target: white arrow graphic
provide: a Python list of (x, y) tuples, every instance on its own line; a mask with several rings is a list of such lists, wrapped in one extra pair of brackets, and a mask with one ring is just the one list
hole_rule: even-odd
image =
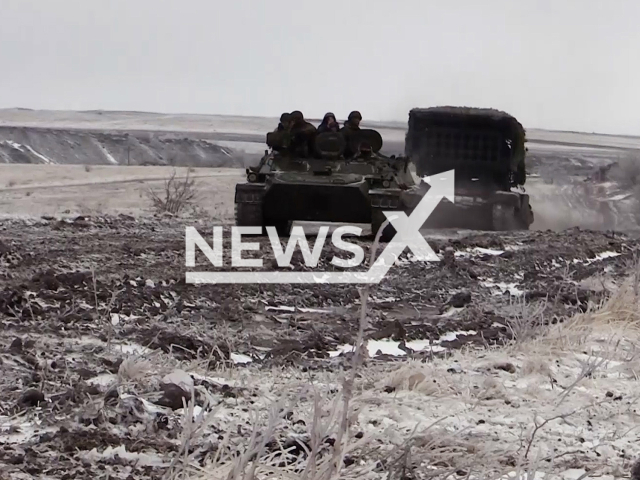
[(431, 177), (425, 177), (424, 181), (431, 186), (409, 217), (403, 211), (385, 211), (384, 213), (396, 231), (395, 236), (367, 272), (199, 272), (187, 272), (185, 281), (192, 284), (213, 283), (231, 283), (246, 284), (251, 283), (274, 284), (316, 284), (320, 283), (343, 284), (376, 284), (380, 282), (405, 249), (409, 248), (418, 260), (437, 262), (439, 258), (420, 233), (421, 228), (443, 198), (454, 203), (454, 169)]
[(384, 212), (396, 230), (396, 234), (367, 273), (371, 278), (371, 283), (379, 283), (407, 246), (412, 252), (421, 261), (439, 261), (439, 257), (433, 251), (419, 231), (426, 221), (443, 198), (448, 198), (453, 204), (455, 200), (454, 193), (454, 169), (424, 180), (432, 186), (423, 197), (409, 217), (403, 212)]

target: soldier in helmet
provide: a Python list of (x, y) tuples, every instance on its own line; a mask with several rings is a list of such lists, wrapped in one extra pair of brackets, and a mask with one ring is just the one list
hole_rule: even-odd
[(280, 152), (288, 150), (290, 148), (291, 140), (291, 136), (290, 132), (291, 126), (291, 115), (285, 112), (281, 115), (279, 123), (275, 130), (267, 135), (267, 144), (276, 151)]
[(353, 141), (357, 135), (357, 133), (360, 129), (360, 121), (363, 119), (359, 111), (352, 111), (349, 115), (347, 121), (345, 121), (343, 126), (340, 130), (344, 137), (347, 145), (345, 151), (345, 157), (350, 157), (357, 154), (356, 145), (352, 145)]
[(292, 146), (296, 154), (307, 157), (314, 151), (314, 141), (317, 131), (315, 126), (305, 120), (301, 111), (295, 111), (290, 114), (291, 122), (291, 133), (293, 137), (293, 142)]
[(286, 112), (281, 115), (279, 124), (278, 125), (275, 131), (287, 131), (290, 129), (291, 125), (291, 114)]
[(359, 111), (352, 111), (349, 115), (347, 120), (341, 130), (346, 130), (344, 129), (353, 130), (358, 130), (360, 129), (359, 125), (362, 119), (362, 117)]
[(296, 110), (290, 113), (290, 117), (293, 126), (299, 129), (309, 128), (310, 127), (315, 130), (315, 127), (310, 123), (305, 120), (303, 115), (301, 111)]

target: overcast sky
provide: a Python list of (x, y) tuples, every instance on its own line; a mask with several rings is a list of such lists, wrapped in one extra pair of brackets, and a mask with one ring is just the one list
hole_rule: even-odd
[(94, 109), (279, 116), (280, 112), (301, 109), (308, 117), (320, 117), (328, 110), (343, 118), (355, 108), (367, 119), (406, 121), (409, 108), (449, 104), (500, 108), (518, 117), (525, 127), (640, 134), (640, 2), (636, 0), (352, 0), (333, 1), (273, 0), (0, 0), (0, 106), (54, 109)]

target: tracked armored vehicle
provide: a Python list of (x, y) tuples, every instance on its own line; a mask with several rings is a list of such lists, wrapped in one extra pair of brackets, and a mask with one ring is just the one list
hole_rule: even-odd
[(524, 128), (513, 116), (499, 110), (457, 107), (414, 108), (409, 114), (409, 123), (405, 141), (405, 155), (410, 156), (420, 177), (455, 169), (455, 204), (442, 200), (423, 227), (430, 228), (463, 228), (483, 230), (527, 230), (533, 222), (533, 211), (526, 193), (511, 190), (525, 185), (526, 179), (525, 163), (526, 141)]
[[(363, 129), (346, 137), (341, 133), (330, 132), (317, 134), (296, 144), (296, 138), (285, 130), (267, 133), (266, 143), (271, 149), (267, 150), (257, 166), (246, 169), (247, 181), (236, 185), (235, 195), (236, 221), (237, 226), (262, 226), (262, 235), (266, 234), (265, 227), (274, 226), (279, 235), (286, 236), (290, 234), (293, 221), (359, 224), (370, 224), (374, 236), (385, 221), (384, 210), (407, 210), (407, 194), (416, 183), (409, 167), (409, 159), (404, 157), (386, 156), (380, 154), (383, 142), (379, 133), (374, 130)], [(381, 235), (382, 241), (388, 241), (395, 233), (389, 224)]]

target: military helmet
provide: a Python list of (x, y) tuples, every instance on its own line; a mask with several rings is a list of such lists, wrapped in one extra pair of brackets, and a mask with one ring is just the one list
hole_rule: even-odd
[(290, 117), (291, 120), (293, 121), (297, 121), (304, 120), (304, 117), (301, 111), (296, 110), (296, 111), (291, 112)]
[(291, 121), (291, 114), (286, 112), (282, 114), (280, 118), (280, 122), (283, 123), (283, 124), (288, 122)]

